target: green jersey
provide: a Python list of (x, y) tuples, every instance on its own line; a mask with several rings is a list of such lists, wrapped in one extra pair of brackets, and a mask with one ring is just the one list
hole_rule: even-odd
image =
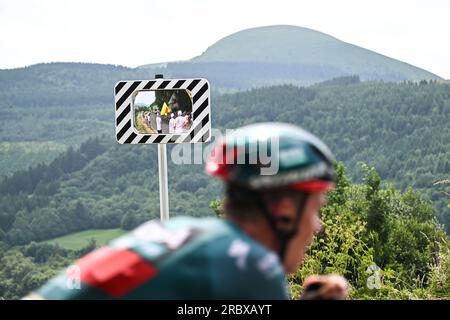
[(213, 218), (176, 217), (163, 224), (157, 221), (147, 222), (131, 232), (113, 241), (107, 246), (93, 251), (47, 283), (30, 296), (46, 299), (287, 299), (288, 295), (282, 266), (276, 254), (272, 252), (251, 238), (230, 221)]

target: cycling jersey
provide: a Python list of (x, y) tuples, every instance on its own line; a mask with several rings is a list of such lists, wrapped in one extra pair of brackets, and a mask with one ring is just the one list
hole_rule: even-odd
[(88, 254), (30, 295), (30, 297), (48, 299), (285, 299), (289, 297), (282, 267), (276, 254), (252, 239), (232, 222), (223, 219), (209, 218), (176, 217), (163, 224), (157, 221), (147, 222), (131, 232)]

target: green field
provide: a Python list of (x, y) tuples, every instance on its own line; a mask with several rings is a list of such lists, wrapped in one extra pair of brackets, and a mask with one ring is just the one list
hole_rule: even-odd
[(119, 229), (92, 229), (74, 233), (60, 237), (45, 241), (43, 242), (47, 243), (58, 244), (62, 247), (68, 249), (77, 250), (87, 245), (90, 239), (95, 239), (98, 246), (104, 245), (109, 241), (124, 234), (126, 231)]

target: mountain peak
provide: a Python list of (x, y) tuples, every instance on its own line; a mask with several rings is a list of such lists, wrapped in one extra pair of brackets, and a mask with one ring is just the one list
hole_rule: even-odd
[(437, 76), (427, 71), (363, 48), (341, 41), (327, 34), (312, 29), (289, 25), (274, 25), (248, 29), (237, 32), (223, 38), (215, 43), (199, 56), (192, 59), (191, 62), (201, 63), (224, 62), (243, 62), (297, 65), (333, 68), (340, 71), (342, 75), (357, 74), (363, 79), (406, 80), (431, 79), (441, 79)]
[[(295, 61), (298, 54), (297, 50), (301, 48), (310, 52), (314, 53), (323, 48), (340, 42), (336, 38), (314, 30), (302, 27), (287, 25), (275, 25), (248, 29), (237, 32), (223, 38), (212, 45), (201, 55), (193, 59), (193, 61), (200, 62), (231, 62), (254, 61), (275, 63), (273, 62), (287, 63)], [(238, 50), (233, 49), (238, 48)]]

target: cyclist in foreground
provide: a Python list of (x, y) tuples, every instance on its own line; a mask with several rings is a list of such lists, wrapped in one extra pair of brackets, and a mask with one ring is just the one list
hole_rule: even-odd
[[(288, 299), (289, 295), (284, 274), (295, 272), (302, 261), (304, 253), (321, 226), (319, 210), (325, 203), (326, 192), (334, 187), (333, 156), (325, 144), (307, 131), (293, 125), (278, 123), (263, 123), (241, 127), (216, 145), (212, 156), (206, 164), (206, 172), (225, 181), (224, 219), (209, 218), (176, 217), (163, 224), (156, 220), (145, 223), (130, 233), (112, 241), (108, 246), (96, 250), (83, 257), (70, 268), (27, 296), (26, 299)], [(315, 276), (306, 281), (305, 299), (344, 298), (348, 287), (345, 280), (334, 277)], [(272, 175), (261, 175), (264, 165), (259, 157), (261, 146), (268, 146), (271, 161), (278, 161), (278, 172)], [(244, 156), (244, 163), (235, 160)]]

